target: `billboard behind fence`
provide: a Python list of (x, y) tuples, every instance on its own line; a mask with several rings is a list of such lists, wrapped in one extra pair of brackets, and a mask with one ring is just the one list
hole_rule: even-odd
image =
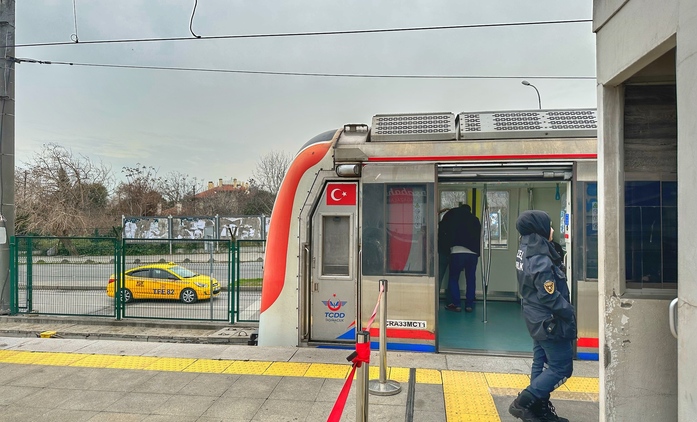
[(196, 216), (184, 217), (180, 216), (154, 217), (145, 217), (123, 216), (123, 239), (204, 239), (208, 238), (221, 239), (230, 239), (232, 234), (238, 240), (265, 240), (270, 221), (269, 217), (262, 215), (257, 216)]

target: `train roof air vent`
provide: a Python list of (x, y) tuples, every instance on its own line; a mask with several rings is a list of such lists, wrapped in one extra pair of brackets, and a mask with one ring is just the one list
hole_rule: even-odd
[(473, 139), (530, 138), (573, 138), (596, 137), (598, 121), (596, 109), (568, 109), (566, 110), (536, 110), (514, 111), (502, 111), (467, 113), (463, 112), (458, 115), (459, 131), (459, 139)]
[(387, 114), (375, 115), (372, 120), (371, 141), (375, 142), (394, 141), (415, 141), (438, 140), (456, 140), (455, 115), (449, 112), (444, 113), (395, 114)]

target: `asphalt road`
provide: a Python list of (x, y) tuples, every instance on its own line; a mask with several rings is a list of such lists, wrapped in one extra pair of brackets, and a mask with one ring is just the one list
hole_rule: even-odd
[[(54, 264), (36, 264), (31, 266), (31, 278), (32, 288), (28, 297), (27, 281), (27, 266), (21, 265), (18, 269), (18, 304), (20, 312), (59, 315), (100, 316), (111, 317), (116, 315), (114, 299), (106, 295), (107, 281), (115, 269), (113, 264), (82, 264), (56, 263)], [(184, 265), (193, 271), (207, 275), (213, 274), (223, 287), (223, 291), (211, 300), (202, 300), (192, 304), (185, 304), (175, 300), (137, 300), (125, 306), (124, 317), (142, 318), (228, 321), (230, 305), (230, 295), (228, 289), (229, 270), (227, 263), (188, 263)], [(235, 306), (239, 311), (235, 320), (251, 321), (258, 320), (260, 304), (261, 288), (241, 289), (238, 296), (234, 290), (232, 296)], [(240, 278), (260, 278), (262, 273), (260, 261), (240, 263)], [(127, 264), (127, 269), (136, 266)]]

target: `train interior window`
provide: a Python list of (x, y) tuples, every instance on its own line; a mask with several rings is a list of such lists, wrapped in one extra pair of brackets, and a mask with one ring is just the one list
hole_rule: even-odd
[(625, 255), (627, 288), (676, 288), (677, 284), (677, 182), (641, 181), (626, 181), (625, 186)]
[(454, 208), (461, 204), (467, 204), (467, 190), (440, 190), (440, 210), (439, 221), (448, 209)]
[(350, 216), (323, 216), (322, 225), (322, 252), (321, 256), (322, 262), (321, 266), (322, 270), (322, 275), (341, 276), (349, 276), (349, 265), (350, 255), (349, 251), (350, 243)]
[(428, 213), (427, 206), (427, 190), (425, 185), (387, 185), (387, 194), (386, 224), (387, 234), (386, 240), (387, 250), (387, 270), (391, 273), (427, 273), (427, 258), (428, 245), (427, 220)]
[(584, 228), (584, 248), (585, 258), (584, 262), (585, 268), (585, 279), (598, 279), (598, 207), (597, 186), (597, 182), (585, 182), (583, 216)]
[(485, 242), (493, 248), (504, 249), (508, 248), (508, 235), (509, 229), (508, 225), (509, 203), (509, 191), (487, 191), (487, 202), (489, 218), (487, 224), (484, 224), (484, 234)]

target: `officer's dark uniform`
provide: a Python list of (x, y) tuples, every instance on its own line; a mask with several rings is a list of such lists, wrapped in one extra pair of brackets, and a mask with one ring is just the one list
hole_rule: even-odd
[(571, 376), (573, 369), (573, 356), (572, 343), (577, 334), (575, 311), (571, 304), (566, 278), (559, 266), (561, 258), (549, 240), (551, 221), (546, 212), (534, 210), (521, 213), (516, 223), (516, 227), (521, 235), (521, 242), (516, 259), (516, 266), (519, 289), (522, 298), (523, 312), (528, 330), (534, 342), (531, 383), (518, 397), (509, 409), (510, 413), (524, 420), (537, 421), (567, 421), (557, 417), (549, 401), (550, 393), (565, 382)]

